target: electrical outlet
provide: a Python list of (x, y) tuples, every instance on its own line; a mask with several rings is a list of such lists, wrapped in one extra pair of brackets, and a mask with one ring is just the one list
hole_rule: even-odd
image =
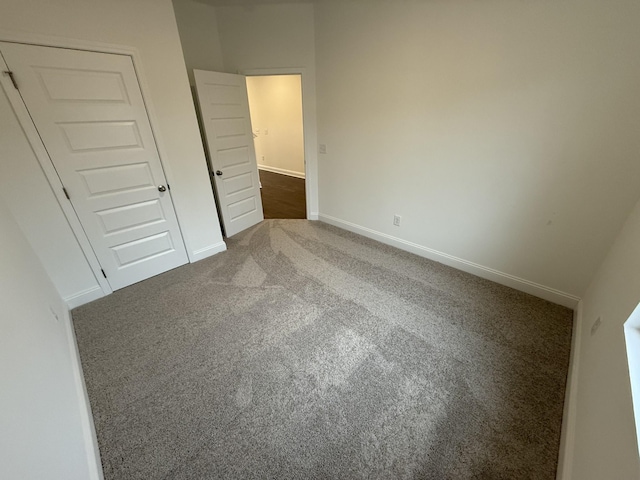
[(394, 215), (393, 220), (393, 225), (396, 226), (400, 226), (401, 218), (401, 216), (399, 215)]
[(319, 153), (321, 154), (325, 154), (327, 153), (326, 146), (325, 144), (319, 144)]
[(598, 317), (594, 322), (591, 327), (590, 333), (592, 337), (595, 334), (601, 325), (601, 317)]

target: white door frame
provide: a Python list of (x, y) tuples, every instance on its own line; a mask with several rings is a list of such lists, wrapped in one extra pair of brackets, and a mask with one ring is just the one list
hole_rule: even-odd
[[(113, 289), (103, 275), (101, 266), (73, 207), (64, 195), (62, 183), (57, 173), (19, 92), (13, 86), (10, 79), (4, 75), (0, 75), (0, 80), (17, 117), (59, 204), (104, 295), (112, 294)], [(136, 48), (82, 40), (69, 39), (44, 35), (9, 32), (0, 29), (0, 42), (17, 43), (48, 47), (71, 49), (93, 52), (126, 55), (131, 58), (151, 127), (161, 166), (168, 184), (174, 183), (168, 163), (163, 161), (167, 156), (159, 134), (158, 121), (151, 102), (146, 81), (141, 66), (140, 54)], [(176, 212), (180, 235), (185, 245), (189, 261), (195, 261), (187, 239), (183, 234), (179, 216)], [(0, 56), (0, 68), (8, 69), (4, 61)]]
[(309, 76), (304, 67), (271, 68), (247, 69), (238, 72), (243, 75), (249, 76), (292, 75), (297, 74), (301, 76), (303, 120), (304, 146), (305, 174), (306, 215), (308, 220), (318, 220), (318, 183), (317, 150), (316, 100), (314, 79)]

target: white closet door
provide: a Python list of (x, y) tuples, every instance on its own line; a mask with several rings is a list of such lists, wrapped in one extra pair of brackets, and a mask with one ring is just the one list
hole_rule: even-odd
[(22, 97), (111, 287), (115, 290), (184, 264), (188, 261), (184, 245), (132, 61), (130, 56), (0, 42), (0, 51), (13, 75)]

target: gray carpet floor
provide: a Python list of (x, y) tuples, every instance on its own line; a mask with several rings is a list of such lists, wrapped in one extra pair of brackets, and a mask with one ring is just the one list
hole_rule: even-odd
[(142, 282), (72, 311), (106, 479), (555, 479), (571, 335), (572, 311), (545, 301), (321, 223), (302, 220), (269, 220), (228, 240), (228, 251)]

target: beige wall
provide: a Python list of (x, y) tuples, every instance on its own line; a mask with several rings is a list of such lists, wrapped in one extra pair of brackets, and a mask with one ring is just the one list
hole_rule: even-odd
[(271, 76), (249, 76), (246, 80), (258, 167), (267, 170), (303, 178), (305, 174), (301, 86), (301, 80), (299, 75), (275, 75)]
[(218, 27), (225, 67), (229, 73), (238, 73), (247, 69), (285, 67), (306, 67), (311, 75), (315, 66), (314, 23), (314, 7), (310, 4), (292, 4), (257, 5), (249, 7), (243, 6), (229, 6), (217, 7)]
[(224, 72), (224, 66), (221, 47), (218, 33), (216, 9), (212, 6), (204, 3), (191, 0), (173, 0), (173, 4), (185, 61), (191, 85), (195, 85), (193, 77), (193, 69)]
[[(582, 330), (577, 342), (578, 370), (577, 383), (571, 386), (577, 389), (577, 401), (571, 413), (575, 428), (572, 434), (574, 443), (570, 442), (568, 475), (562, 478), (577, 480), (597, 480), (606, 479), (635, 480), (640, 478), (640, 467), (623, 326), (640, 301), (640, 202), (637, 203), (583, 298), (581, 322)], [(599, 316), (602, 324), (592, 336), (591, 327)]]
[[(156, 119), (157, 139), (165, 169), (172, 188), (172, 195), (187, 249), (192, 259), (202, 258), (220, 246), (222, 238), (198, 129), (171, 0), (113, 0), (73, 2), (65, 0), (4, 0), (0, 5), (0, 39), (23, 38), (55, 43), (57, 36), (62, 43), (71, 40), (132, 47), (138, 50), (142, 77), (149, 102), (148, 106)], [(33, 162), (28, 154), (19, 153), (13, 145), (24, 141), (19, 137), (1, 135), (0, 150), (11, 150), (18, 155), (2, 160), (11, 162), (9, 170), (10, 181), (23, 182), (15, 185), (20, 195), (15, 201), (31, 206), (30, 211), (23, 210), (20, 216), (27, 215), (32, 220), (38, 216), (38, 206), (45, 204), (55, 210), (56, 199), (50, 190), (41, 189), (32, 197), (35, 183), (43, 184), (42, 173), (31, 172), (28, 178), (19, 177), (20, 172), (11, 170), (11, 165), (18, 166), (23, 162)], [(78, 258), (77, 245), (71, 242), (67, 245), (60, 245), (49, 254), (73, 259), (72, 271), (86, 270), (86, 264)], [(71, 273), (74, 288), (91, 289), (95, 282), (82, 273)], [(60, 293), (64, 291), (61, 278), (57, 271), (50, 271)], [(35, 235), (45, 238), (50, 234), (44, 222)], [(57, 220), (54, 228), (65, 232), (67, 227)], [(42, 263), (49, 269), (56, 263), (55, 258)], [(3, 108), (0, 116), (11, 115)], [(34, 231), (25, 229), (27, 235), (33, 235)], [(58, 210), (54, 216), (61, 218)]]
[[(319, 156), (320, 214), (366, 231), (401, 239), (405, 248), (440, 253), (439, 260), (462, 259), (453, 264), (524, 288), (532, 283), (580, 297), (640, 194), (640, 94), (640, 62), (636, 61), (640, 35), (640, 3), (626, 0), (603, 1), (517, 2), (497, 0), (459, 2), (319, 2), (315, 8), (319, 144), (326, 144), (328, 154)], [(394, 213), (403, 216), (400, 228), (392, 226)]]

